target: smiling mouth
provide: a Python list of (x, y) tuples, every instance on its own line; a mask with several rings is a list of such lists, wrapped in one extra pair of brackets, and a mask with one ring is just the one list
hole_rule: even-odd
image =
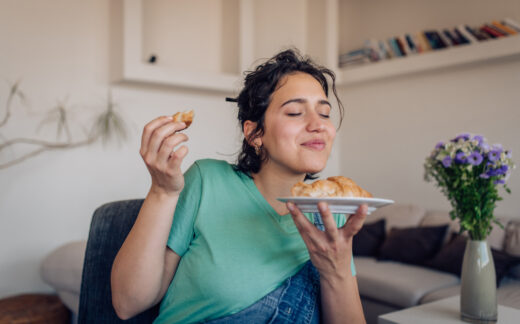
[(325, 142), (321, 141), (310, 141), (302, 144), (304, 147), (320, 151), (324, 149), (326, 145)]

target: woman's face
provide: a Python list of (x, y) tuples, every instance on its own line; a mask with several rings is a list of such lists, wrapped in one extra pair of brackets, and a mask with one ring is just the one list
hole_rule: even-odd
[(267, 151), (268, 159), (262, 167), (275, 167), (294, 174), (316, 173), (322, 170), (326, 165), (336, 133), (335, 127), (330, 119), (331, 106), (319, 82), (309, 74), (298, 72), (286, 76), (281, 79), (276, 90), (272, 94), (271, 102), (265, 113), (264, 134), (258, 139)]

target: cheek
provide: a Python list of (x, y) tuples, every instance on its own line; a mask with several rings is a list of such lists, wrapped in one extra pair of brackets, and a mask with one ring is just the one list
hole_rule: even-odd
[(327, 126), (327, 131), (331, 140), (333, 141), (335, 139), (336, 135), (336, 128), (332, 124)]

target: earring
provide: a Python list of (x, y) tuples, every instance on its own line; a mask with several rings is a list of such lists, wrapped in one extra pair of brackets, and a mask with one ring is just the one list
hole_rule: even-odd
[(261, 155), (261, 151), (262, 151), (261, 145), (256, 145), (254, 146), (255, 152), (255, 153), (257, 156)]

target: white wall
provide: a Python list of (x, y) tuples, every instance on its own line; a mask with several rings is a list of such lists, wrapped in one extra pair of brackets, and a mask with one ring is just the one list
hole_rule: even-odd
[[(234, 161), (238, 147), (239, 136), (234, 105), (224, 102), (225, 94), (220, 94), (156, 87), (139, 86), (111, 83), (112, 57), (117, 58), (117, 50), (113, 48), (113, 30), (121, 27), (120, 2), (103, 0), (89, 1), (49, 0), (45, 1), (3, 0), (0, 4), (0, 118), (4, 116), (4, 106), (9, 90), (7, 82), (22, 79), (21, 86), (29, 101), (29, 113), (18, 102), (7, 127), (0, 128), (0, 134), (6, 138), (27, 137), (54, 140), (55, 132), (51, 125), (44, 126), (39, 133), (34, 130), (47, 112), (68, 95), (76, 138), (81, 138), (80, 125), (89, 126), (95, 114), (102, 111), (109, 85), (112, 89), (114, 98), (129, 127), (130, 137), (120, 147), (115, 143), (68, 150), (47, 152), (7, 169), (0, 170), (0, 297), (22, 292), (51, 290), (39, 279), (38, 268), (43, 256), (67, 241), (86, 239), (91, 215), (96, 207), (111, 200), (144, 197), (149, 186), (149, 177), (138, 153), (141, 129), (146, 122), (157, 116), (191, 108), (196, 111), (195, 122), (187, 132), (190, 139), (190, 153), (184, 164), (184, 169), (196, 159), (210, 157)], [(24, 147), (13, 151), (5, 150), (0, 153), (0, 160), (4, 162), (28, 149)]]

